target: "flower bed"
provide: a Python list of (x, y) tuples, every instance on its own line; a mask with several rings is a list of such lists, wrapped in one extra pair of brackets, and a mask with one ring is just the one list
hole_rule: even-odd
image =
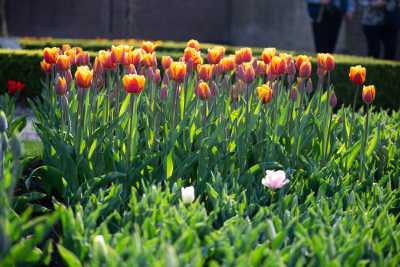
[[(305, 54), (294, 57), (271, 48), (264, 50), (260, 59), (255, 58), (250, 48), (242, 48), (230, 56), (222, 46), (209, 48), (206, 55), (200, 55), (198, 42), (191, 40), (178, 59), (155, 54), (153, 44), (148, 42), (139, 49), (121, 45), (93, 54), (69, 47), (44, 49), (41, 67), (44, 72), (42, 99), (29, 100), (37, 119), (36, 128), (44, 146), (42, 164), (23, 177), (23, 187), (37, 197), (17, 196), (16, 201), (21, 201), (18, 209), (31, 208), (45, 216), (22, 229), (34, 229), (33, 240), (21, 229), (0, 253), (5, 257), (2, 263), (27, 262), (56, 264), (62, 262), (70, 266), (132, 266), (185, 266), (334, 265), (398, 265), (400, 230), (398, 219), (399, 205), (400, 113), (375, 112), (375, 102), (383, 88), (368, 85), (370, 70), (359, 65), (342, 70), (335, 56), (320, 53), (314, 60)], [(351, 97), (347, 100), (353, 106), (337, 108), (337, 103), (341, 100), (334, 78), (343, 72)], [(17, 223), (8, 205), (2, 219), (13, 225)], [(12, 151), (6, 151), (6, 173), (10, 177)], [(29, 257), (18, 257), (15, 251), (27, 251)], [(1, 200), (8, 204), (13, 201), (3, 196)], [(6, 237), (14, 233), (6, 227)], [(312, 73), (319, 79), (311, 81)]]

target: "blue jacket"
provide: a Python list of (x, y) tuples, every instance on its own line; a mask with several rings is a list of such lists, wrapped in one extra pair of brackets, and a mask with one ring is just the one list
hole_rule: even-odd
[[(320, 13), (322, 5), (320, 0), (306, 0), (306, 1), (308, 5), (308, 11), (310, 18), (314, 21), (320, 19)], [(332, 6), (342, 11), (343, 12), (353, 12), (355, 8), (354, 0), (331, 0), (331, 3), (327, 6)]]

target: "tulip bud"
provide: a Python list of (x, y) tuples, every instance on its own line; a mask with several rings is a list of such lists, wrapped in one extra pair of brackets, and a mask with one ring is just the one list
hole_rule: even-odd
[(160, 92), (160, 100), (162, 101), (166, 100), (168, 95), (168, 91), (167, 86), (164, 85), (161, 89)]
[(181, 188), (181, 194), (182, 200), (184, 204), (189, 204), (193, 202), (195, 198), (195, 194), (193, 185), (188, 187), (185, 187)]
[(155, 75), (153, 68), (149, 68), (147, 71), (147, 76), (149, 80), (150, 81), (154, 81)]
[(297, 88), (294, 86), (293, 86), (290, 91), (289, 98), (291, 101), (295, 102), (297, 98)]
[(265, 84), (258, 87), (257, 88), (257, 94), (260, 101), (265, 105), (269, 103), (272, 99), (273, 94), (272, 90), (268, 84)]
[(55, 90), (57, 95), (62, 96), (66, 94), (67, 90), (67, 82), (65, 78), (57, 75), (55, 85)]
[(198, 41), (193, 39), (192, 39), (188, 41), (186, 45), (186, 47), (189, 47), (195, 49), (196, 51), (200, 51), (200, 45)]
[(139, 94), (144, 90), (145, 82), (145, 77), (141, 75), (129, 74), (125, 75), (124, 74), (122, 81), (126, 92), (129, 93)]
[(78, 54), (77, 54), (75, 58), (75, 63), (78, 67), (79, 66), (89, 65), (90, 61), (90, 56), (88, 52), (82, 52)]
[(307, 81), (306, 86), (306, 90), (308, 94), (311, 94), (313, 90), (313, 84), (311, 79), (309, 78)]
[(88, 66), (79, 66), (76, 71), (75, 76), (76, 83), (79, 88), (83, 88), (85, 89), (90, 87), (92, 83), (93, 77), (93, 70), (90, 70)]
[(43, 61), (40, 62), (40, 65), (43, 72), (47, 73), (51, 73), (51, 71), (52, 65), (47, 63), (44, 59)]
[(333, 93), (332, 91), (332, 95), (330, 96), (329, 103), (332, 108), (335, 108), (337, 104), (337, 98), (334, 91)]
[(312, 68), (311, 66), (311, 62), (307, 61), (306, 61), (302, 63), (299, 70), (299, 77), (304, 78), (309, 78), (311, 75)]
[(171, 77), (175, 82), (180, 83), (184, 81), (186, 75), (187, 69), (187, 67), (185, 63), (183, 62), (172, 62), (170, 68), (169, 68), (171, 76)]
[(71, 80), (72, 82), (73, 77), (71, 71), (72, 70), (69, 70), (65, 72), (65, 77), (67, 84), (70, 84)]
[(362, 98), (365, 103), (369, 105), (370, 104), (374, 101), (376, 93), (376, 90), (374, 85), (370, 85), (368, 86), (364, 86), (363, 89), (362, 94)]
[(1, 110), (0, 111), (0, 133), (6, 131), (8, 127), (8, 123), (7, 120), (5, 113)]
[(240, 71), (240, 75), (243, 81), (247, 83), (247, 84), (251, 84), (254, 81), (255, 77), (255, 71), (251, 63), (247, 62), (249, 63), (244, 63), (239, 66)]
[(293, 60), (289, 60), (287, 66), (287, 74), (290, 76), (294, 76), (296, 73), (296, 68), (295, 64)]
[(355, 84), (357, 85), (361, 85), (364, 84), (366, 77), (366, 68), (361, 66), (362, 65), (358, 65), (356, 66), (352, 66), (350, 69), (349, 75), (349, 79)]
[(265, 64), (269, 65), (272, 59), (276, 54), (276, 48), (265, 48), (262, 53), (261, 57)]
[(66, 55), (59, 55), (57, 58), (56, 62), (56, 66), (57, 70), (61, 72), (61, 71), (65, 71), (69, 69), (70, 67), (70, 58)]
[(155, 71), (154, 76), (154, 81), (157, 83), (155, 84), (159, 84), (161, 82), (161, 78), (160, 69), (157, 68)]
[(211, 95), (210, 87), (209, 86), (206, 82), (200, 81), (197, 86), (195, 91), (197, 96), (202, 100), (206, 101)]
[(167, 70), (170, 66), (173, 61), (173, 59), (169, 56), (163, 56), (161, 60), (161, 64), (164, 70)]
[(213, 71), (213, 65), (207, 64), (201, 64), (203, 65), (198, 65), (197, 69), (199, 78), (202, 80), (206, 81), (210, 81), (212, 79)]

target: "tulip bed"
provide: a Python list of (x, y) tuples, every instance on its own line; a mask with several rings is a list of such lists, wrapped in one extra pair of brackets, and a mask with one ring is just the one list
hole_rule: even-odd
[(42, 90), (41, 98), (29, 100), (36, 117), (35, 127), (43, 144), (43, 154), (39, 160), (22, 159), (17, 136), (24, 123), (24, 118), (13, 119), (15, 97), (0, 96), (1, 109), (6, 113), (0, 115), (0, 162), (5, 164), (0, 174), (0, 266), (343, 266), (398, 266), (400, 262), (400, 179), (400, 112), (375, 111), (374, 100), (381, 88), (363, 85), (366, 79), (365, 68), (356, 65), (346, 76), (353, 106), (337, 107), (336, 87), (331, 78), (336, 66), (333, 56), (326, 54), (317, 55), (318, 81), (311, 83), (312, 65), (309, 57), (278, 54), (275, 49), (266, 49), (259, 59), (253, 56), (251, 49), (239, 49), (232, 57), (221, 47), (210, 48), (205, 56), (198, 51), (198, 43), (190, 40), (180, 60), (164, 57), (158, 61), (152, 43), (144, 43), (142, 50), (120, 45), (98, 53), (92, 61), (82, 51), (68, 52), (70, 48), (44, 50)]

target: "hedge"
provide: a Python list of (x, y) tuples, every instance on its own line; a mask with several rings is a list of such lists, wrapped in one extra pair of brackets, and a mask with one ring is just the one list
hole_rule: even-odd
[[(332, 76), (338, 98), (340, 103), (351, 104), (354, 92), (354, 86), (348, 81), (348, 71), (351, 65), (361, 64), (367, 67), (367, 84), (375, 84), (377, 88), (376, 105), (383, 108), (394, 109), (398, 109), (399, 105), (398, 96), (400, 92), (400, 62), (379, 60), (369, 58), (343, 55), (334, 55), (338, 66)], [(24, 82), (26, 85), (25, 95), (29, 97), (38, 95), (41, 89), (40, 78), (43, 77), (39, 65), (42, 58), (42, 50), (14, 50), (0, 49), (0, 83), (1, 85), (0, 92), (6, 92), (6, 80), (16, 80)], [(176, 59), (181, 56), (183, 50), (169, 51), (159, 49), (158, 56), (160, 57), (166, 54), (170, 55)], [(259, 54), (262, 48), (255, 48), (255, 55)], [(95, 52), (91, 52), (91, 56), (95, 56)], [(315, 69), (315, 58), (313, 60)]]

